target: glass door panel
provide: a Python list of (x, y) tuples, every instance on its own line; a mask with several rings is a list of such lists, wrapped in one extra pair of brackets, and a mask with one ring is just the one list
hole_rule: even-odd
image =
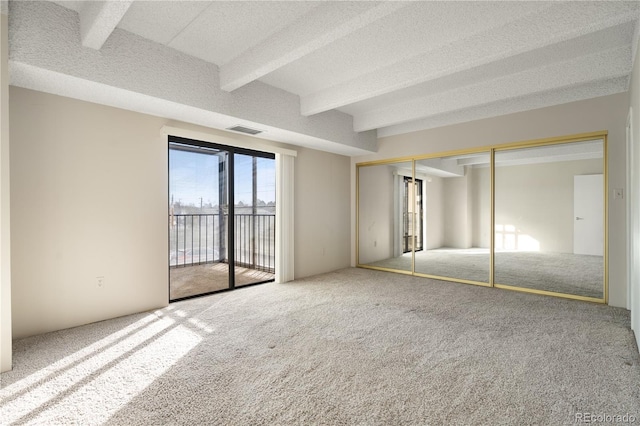
[(169, 151), (169, 252), (170, 301), (204, 294), (229, 288), (229, 269), (227, 247), (228, 235), (227, 231), (228, 215), (228, 164), (229, 154), (225, 151), (178, 144), (170, 144)]
[(244, 153), (235, 153), (234, 158), (234, 248), (235, 272), (235, 283), (236, 287), (274, 280), (275, 274), (275, 159)]

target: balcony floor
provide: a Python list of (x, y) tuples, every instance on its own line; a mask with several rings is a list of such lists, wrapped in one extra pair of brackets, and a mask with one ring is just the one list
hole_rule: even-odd
[[(225, 263), (213, 263), (209, 264), (179, 267), (170, 269), (170, 300), (173, 300), (182, 298), (221, 290), (228, 289), (229, 285), (228, 280), (228, 271), (229, 265)], [(235, 277), (236, 287), (275, 279), (275, 275), (271, 273), (242, 267), (235, 267)]]

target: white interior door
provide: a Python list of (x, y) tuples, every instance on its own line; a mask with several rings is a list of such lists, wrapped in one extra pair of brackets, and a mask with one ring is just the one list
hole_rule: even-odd
[(580, 175), (574, 176), (574, 253), (578, 254), (595, 255), (602, 256), (604, 251), (604, 232), (603, 177), (602, 173), (595, 175)]

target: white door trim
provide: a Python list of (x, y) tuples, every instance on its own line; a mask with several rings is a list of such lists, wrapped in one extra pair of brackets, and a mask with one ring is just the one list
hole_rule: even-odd
[(295, 216), (294, 205), (295, 175), (294, 165), (295, 157), (293, 156), (280, 153), (276, 153), (276, 262), (275, 283), (282, 283), (292, 281), (295, 277), (295, 273), (294, 262), (295, 258), (294, 243), (294, 220)]

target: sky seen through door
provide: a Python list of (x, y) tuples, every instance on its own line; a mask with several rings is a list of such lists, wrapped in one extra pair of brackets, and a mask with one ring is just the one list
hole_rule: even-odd
[[(216, 207), (219, 203), (219, 162), (222, 158), (215, 154), (206, 154), (170, 149), (169, 167), (170, 181), (170, 203), (183, 206), (204, 207)], [(235, 204), (252, 205), (252, 157), (245, 155), (235, 155)], [(275, 161), (272, 159), (257, 157), (257, 199), (267, 204), (275, 204)]]

